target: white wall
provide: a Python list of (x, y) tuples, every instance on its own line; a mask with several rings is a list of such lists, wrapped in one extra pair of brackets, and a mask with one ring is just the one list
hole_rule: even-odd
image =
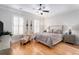
[(12, 29), (11, 27), (12, 27), (11, 21), (12, 23), (11, 17), (12, 19), (12, 13), (7, 11), (8, 10), (1, 9), (0, 7), (0, 22), (1, 20), (4, 24), (4, 31), (10, 31), (11, 33)]
[[(62, 25), (66, 25), (68, 28), (67, 29), (71, 28), (69, 29), (72, 29), (72, 33), (76, 35), (77, 37), (76, 36), (77, 42), (78, 45), (79, 43), (79, 10), (75, 10), (67, 13), (65, 13), (61, 14), (49, 17), (50, 18), (46, 18), (45, 23), (45, 27), (48, 27), (50, 25), (59, 25), (57, 24)], [(76, 28), (76, 29), (75, 30), (75, 28)], [(67, 31), (68, 31), (69, 30), (67, 30)]]
[[(34, 19), (39, 20), (40, 18), (39, 16), (36, 16), (36, 15), (27, 12), (19, 11), (19, 10), (11, 9), (11, 8), (3, 7), (3, 6), (0, 6), (0, 21), (2, 21), (4, 23), (4, 31), (9, 31), (9, 32), (12, 32), (12, 23), (13, 23), (13, 17), (17, 15), (17, 16), (22, 16), (24, 18), (24, 34), (26, 32), (26, 22), (28, 20), (30, 21), (30, 20), (34, 20)], [(4, 38), (2, 42), (0, 42), (1, 44), (0, 46), (2, 47), (0, 48), (1, 51), (3, 49), (9, 48), (10, 45), (8, 44), (7, 43), (11, 40), (8, 39), (7, 41)], [(4, 42), (6, 43), (4, 44)], [(7, 44), (7, 45), (6, 44)]]
[(28, 19), (28, 21), (35, 20), (33, 19), (39, 20), (39, 16), (37, 16), (33, 14), (26, 12), (21, 11), (9, 8), (8, 8), (1, 6), (0, 7), (0, 22), (1, 20), (4, 24), (4, 31), (7, 31), (12, 32), (12, 29), (13, 17), (17, 15), (18, 16), (22, 16), (24, 19), (24, 33), (26, 30), (26, 23)]
[(79, 10), (75, 10), (70, 12), (57, 15), (53, 16), (53, 15), (49, 17), (45, 17), (41, 16), (43, 17), (35, 15), (30, 13), (17, 10), (6, 7), (2, 6), (0, 6), (0, 21), (3, 21), (4, 25), (4, 31), (7, 31), (12, 32), (12, 28), (13, 16), (18, 15), (18, 16), (22, 16), (24, 19), (24, 34), (26, 31), (26, 21), (29, 20), (29, 21), (34, 20), (40, 20), (40, 33), (42, 31), (49, 26), (54, 25), (58, 25), (58, 24), (62, 25), (66, 25), (73, 30), (73, 34), (76, 34), (77, 36), (78, 38), (79, 36), (78, 37), (79, 33), (78, 35), (79, 31), (74, 30), (73, 26), (74, 27), (75, 26), (76, 28), (76, 25), (78, 29), (79, 23)]

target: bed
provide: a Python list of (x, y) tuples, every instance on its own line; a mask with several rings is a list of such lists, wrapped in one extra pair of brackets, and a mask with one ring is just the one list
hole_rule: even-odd
[(34, 35), (34, 39), (38, 42), (42, 43), (47, 46), (49, 47), (53, 47), (51, 46), (55, 45), (63, 40), (63, 26), (57, 25), (53, 25), (55, 26), (51, 26), (48, 32), (46, 32), (38, 33)]

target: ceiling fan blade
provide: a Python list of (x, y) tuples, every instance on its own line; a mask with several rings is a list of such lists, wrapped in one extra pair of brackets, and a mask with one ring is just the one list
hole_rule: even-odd
[(42, 10), (40, 7), (38, 10)]
[(49, 10), (43, 10), (43, 12), (49, 12)]

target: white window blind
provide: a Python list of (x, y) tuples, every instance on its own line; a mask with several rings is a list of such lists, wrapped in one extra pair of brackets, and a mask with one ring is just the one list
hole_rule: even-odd
[(19, 35), (23, 34), (23, 21), (24, 21), (22, 17), (16, 16), (14, 16), (13, 23), (13, 34), (15, 35)]

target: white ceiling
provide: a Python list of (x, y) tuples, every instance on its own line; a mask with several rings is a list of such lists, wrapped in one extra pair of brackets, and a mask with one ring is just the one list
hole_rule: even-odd
[[(78, 10), (79, 9), (79, 5), (77, 4), (44, 4), (47, 10), (51, 10), (50, 11), (49, 13), (44, 13), (50, 15), (54, 15), (64, 13), (66, 13), (70, 11)], [(39, 15), (39, 11), (37, 9), (39, 8), (39, 4), (4, 4), (4, 6), (10, 7), (16, 9), (28, 12)]]

